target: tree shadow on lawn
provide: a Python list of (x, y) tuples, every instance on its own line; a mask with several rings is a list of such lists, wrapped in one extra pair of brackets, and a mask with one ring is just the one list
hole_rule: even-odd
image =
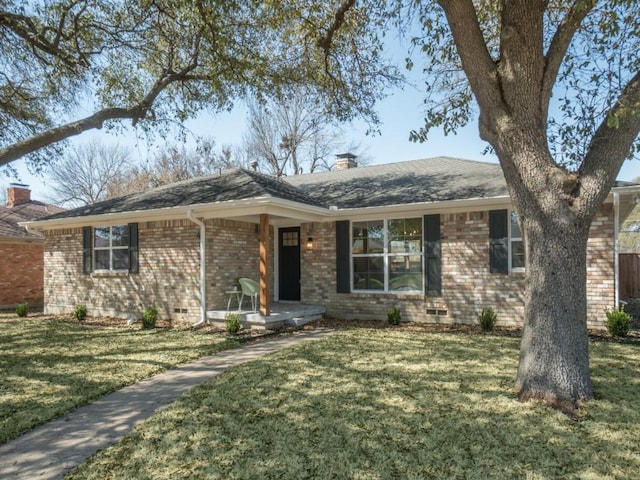
[(240, 342), (223, 336), (194, 338), (193, 343), (183, 341), (177, 346), (172, 334), (178, 333), (184, 341), (184, 335), (200, 335), (192, 332), (152, 332), (135, 329), (99, 331), (95, 330), (87, 331), (77, 324), (61, 321), (48, 321), (20, 330), (11, 329), (0, 336), (4, 354), (0, 359), (0, 444), (16, 437), (28, 429), (59, 416), (109, 393), (190, 360), (237, 346)]
[[(512, 389), (517, 364), (518, 340), (483, 336), (462, 339), (436, 333), (419, 339), (382, 331), (352, 332), (298, 347), (231, 370), (194, 390), (146, 423), (126, 439), (93, 459), (75, 478), (99, 478), (117, 470), (123, 478), (130, 475), (146, 478), (527, 478), (599, 477), (626, 478), (640, 468), (640, 460), (628, 440), (639, 437), (637, 425), (621, 431), (618, 424), (610, 425), (611, 413), (594, 401), (583, 422), (575, 422), (539, 403), (518, 403)], [(636, 366), (626, 373), (638, 373)]]

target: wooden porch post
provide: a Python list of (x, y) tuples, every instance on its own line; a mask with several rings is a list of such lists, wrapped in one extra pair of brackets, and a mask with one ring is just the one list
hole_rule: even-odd
[(259, 310), (261, 315), (266, 316), (270, 316), (269, 287), (269, 256), (270, 246), (269, 223), (269, 214), (261, 214), (260, 217), (260, 293), (259, 297), (260, 301), (260, 305)]

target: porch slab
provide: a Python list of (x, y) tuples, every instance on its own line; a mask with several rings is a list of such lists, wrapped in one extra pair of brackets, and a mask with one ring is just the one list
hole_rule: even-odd
[(251, 328), (271, 330), (277, 329), (286, 325), (293, 326), (300, 326), (313, 321), (319, 320), (326, 311), (325, 307), (321, 305), (311, 305), (294, 302), (276, 302), (271, 305), (271, 315), (265, 317), (259, 313), (245, 310), (239, 311), (232, 309), (231, 310), (221, 309), (208, 310), (206, 315), (208, 323), (214, 325), (224, 327), (227, 313), (235, 313), (240, 314), (243, 328)]

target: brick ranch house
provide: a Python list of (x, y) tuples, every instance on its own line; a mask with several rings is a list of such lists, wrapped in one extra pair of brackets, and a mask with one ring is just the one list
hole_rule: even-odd
[[(482, 308), (494, 307), (500, 325), (522, 325), (525, 264), (523, 241), (499, 165), (444, 157), (357, 168), (354, 157), (346, 154), (339, 161), (342, 167), (335, 171), (294, 176), (278, 180), (250, 170), (234, 169), (211, 176), (196, 178), (61, 213), (28, 224), (45, 234), (45, 312), (70, 313), (76, 304), (85, 304), (91, 314), (139, 319), (143, 307), (154, 306), (162, 317), (185, 322), (203, 322), (210, 310), (227, 306), (228, 290), (240, 276), (260, 280), (260, 313), (267, 317), (275, 300), (325, 306), (327, 314), (341, 318), (386, 318), (388, 308), (397, 304), (404, 320), (447, 323), (475, 323)], [(618, 183), (593, 221), (588, 248), (588, 326), (602, 328), (605, 309), (617, 305), (617, 227), (630, 211), (640, 185)]]
[(31, 193), (26, 185), (18, 184), (11, 184), (7, 190), (7, 202), (5, 206), (0, 206), (0, 309), (13, 309), (18, 303), (25, 302), (34, 307), (43, 307), (43, 261), (44, 239), (41, 234), (28, 231), (19, 223), (33, 220), (62, 211), (62, 209), (42, 202), (31, 199)]

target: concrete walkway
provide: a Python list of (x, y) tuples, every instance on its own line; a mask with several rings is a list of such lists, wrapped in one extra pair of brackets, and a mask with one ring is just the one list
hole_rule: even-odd
[(80, 408), (62, 417), (40, 426), (9, 442), (0, 446), (0, 479), (57, 479), (84, 463), (88, 457), (118, 440), (131, 431), (133, 427), (175, 400), (193, 387), (230, 368), (303, 342), (330, 335), (335, 332), (326, 328), (296, 332), (291, 335), (253, 343), (219, 353), (159, 374), (151, 378), (105, 396), (91, 404)]

